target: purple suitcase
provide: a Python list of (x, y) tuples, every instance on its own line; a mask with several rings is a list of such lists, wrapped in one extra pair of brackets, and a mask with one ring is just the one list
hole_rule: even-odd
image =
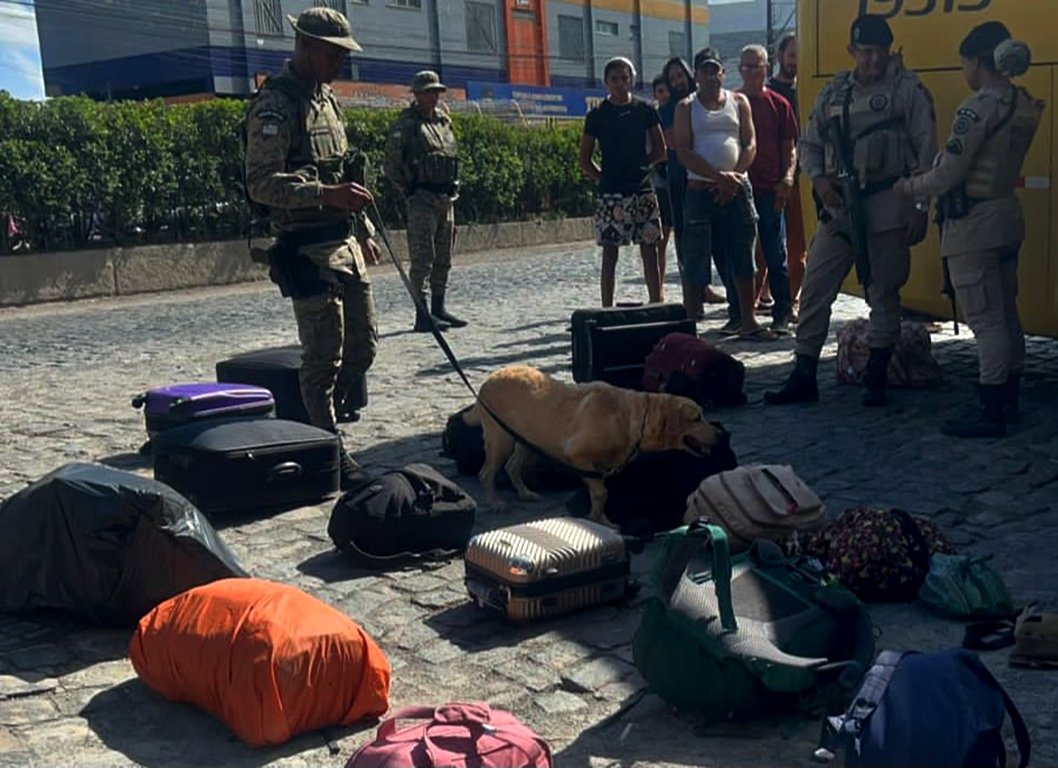
[(259, 387), (239, 384), (206, 382), (176, 384), (147, 391), (131, 400), (134, 408), (144, 408), (146, 428), (151, 439), (160, 431), (195, 421), (220, 418), (268, 416), (274, 414), (275, 407), (274, 398), (269, 390)]

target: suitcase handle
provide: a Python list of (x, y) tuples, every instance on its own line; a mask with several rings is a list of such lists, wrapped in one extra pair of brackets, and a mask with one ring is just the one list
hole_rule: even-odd
[(269, 482), (282, 477), (300, 477), (302, 473), (302, 469), (301, 465), (295, 462), (285, 462), (277, 465), (270, 470), (269, 475)]

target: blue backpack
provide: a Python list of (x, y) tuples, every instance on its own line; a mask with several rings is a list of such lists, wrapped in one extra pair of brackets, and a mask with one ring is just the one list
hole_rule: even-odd
[(816, 759), (824, 763), (834, 758), (834, 749), (845, 746), (845, 768), (1006, 768), (1006, 753), (1002, 732), (1006, 712), (1010, 715), (1020, 757), (1019, 768), (1028, 766), (1031, 745), (1026, 725), (1012, 700), (977, 655), (962, 649), (951, 649), (929, 654), (882, 652), (868, 673), (856, 697), (844, 715), (827, 719)]

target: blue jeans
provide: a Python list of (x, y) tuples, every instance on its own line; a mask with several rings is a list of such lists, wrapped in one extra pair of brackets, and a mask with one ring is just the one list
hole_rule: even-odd
[(754, 198), (759, 218), (757, 224), (761, 251), (768, 269), (768, 284), (774, 303), (772, 311), (773, 320), (781, 322), (788, 320), (792, 309), (792, 301), (787, 263), (786, 229), (784, 211), (775, 211), (775, 191), (765, 192), (754, 191)]
[[(683, 238), (685, 226), (684, 207), (687, 185), (687, 177), (686, 170), (674, 159), (675, 154), (670, 152), (668, 163), (668, 190), (672, 212), (674, 240), (678, 264), (682, 274), (683, 268)], [(711, 283), (711, 274), (705, 276), (705, 287)]]

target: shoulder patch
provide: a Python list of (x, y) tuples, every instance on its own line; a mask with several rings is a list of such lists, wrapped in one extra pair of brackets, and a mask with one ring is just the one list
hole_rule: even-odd
[(272, 109), (264, 109), (257, 113), (256, 118), (263, 121), (273, 122), (277, 123), (282, 122), (287, 118), (284, 114)]
[(279, 132), (279, 126), (274, 123), (270, 123), (262, 126), (261, 129), (261, 135), (266, 136), (277, 136)]
[(945, 148), (946, 152), (952, 155), (957, 156), (961, 155), (963, 150), (963, 145), (961, 139), (954, 139), (947, 144)]
[(980, 117), (973, 109), (967, 108), (961, 108), (956, 111), (956, 116), (965, 118), (973, 122), (980, 122)]
[(888, 105), (888, 98), (885, 94), (879, 93), (871, 96), (868, 102), (869, 106), (872, 111), (879, 112), (885, 110)]
[(973, 123), (970, 119), (964, 116), (959, 116), (955, 121), (952, 128), (952, 132), (957, 136), (961, 136), (968, 133)]

